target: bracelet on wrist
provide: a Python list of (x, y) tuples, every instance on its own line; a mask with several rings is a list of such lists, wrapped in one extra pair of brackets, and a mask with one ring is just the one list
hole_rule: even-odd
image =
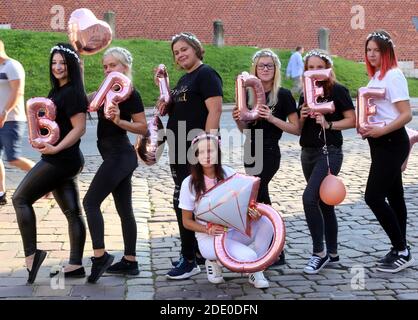
[(332, 130), (333, 124), (333, 122), (331, 121), (328, 122), (329, 127), (328, 130)]

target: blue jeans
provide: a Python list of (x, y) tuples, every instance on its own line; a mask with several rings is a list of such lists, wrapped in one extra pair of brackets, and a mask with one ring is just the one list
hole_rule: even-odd
[(22, 121), (6, 121), (4, 125), (0, 130), (0, 160), (3, 154), (3, 149), (6, 155), (6, 159), (8, 162), (16, 160), (20, 157), (21, 153), (22, 140), (24, 132), (26, 126), (26, 122)]
[[(313, 252), (317, 253), (324, 250), (324, 234), (328, 253), (337, 254), (337, 240), (338, 228), (337, 219), (335, 213), (334, 206), (329, 206), (320, 200), (319, 191), (322, 180), (328, 175), (328, 169), (326, 157), (323, 153), (322, 148), (302, 148), (301, 159), (303, 171), (307, 184), (303, 196), (303, 203), (306, 219), (311, 235), (313, 242)], [(328, 150), (331, 174), (337, 175), (341, 169), (343, 156), (341, 147), (328, 146)]]

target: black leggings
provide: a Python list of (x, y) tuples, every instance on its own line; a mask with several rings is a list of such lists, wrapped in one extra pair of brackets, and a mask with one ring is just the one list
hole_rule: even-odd
[(42, 160), (41, 160), (29, 171), (20, 184), (13, 195), (13, 205), (15, 209), (18, 223), (23, 242), (24, 250), (26, 257), (34, 254), (37, 248), (36, 217), (32, 204), (46, 194), (52, 191), (55, 199), (68, 220), (68, 229), (70, 241), (70, 254), (69, 263), (81, 266), (86, 235), (86, 231), (81, 209), (77, 179), (77, 175), (81, 172), (84, 162), (80, 151), (80, 158), (70, 162), (62, 162), (58, 165)]
[(388, 236), (394, 248), (401, 251), (406, 249), (406, 235), (407, 213), (404, 197), (401, 168), (409, 153), (409, 142), (407, 134), (404, 128), (385, 136), (375, 139), (369, 138), (368, 141), (370, 146), (371, 160), (371, 165), (365, 193), (365, 201), (372, 211)]
[[(301, 159), (303, 171), (307, 184), (303, 194), (303, 203), (306, 220), (310, 231), (313, 242), (313, 253), (318, 253), (324, 251), (324, 234), (328, 253), (337, 254), (337, 245), (338, 225), (334, 207), (326, 204), (320, 200), (319, 191), (321, 183), (328, 173), (328, 169), (326, 157), (323, 153), (322, 148), (306, 148), (302, 148)], [(330, 169), (332, 174), (337, 175), (342, 167), (343, 156), (341, 147), (328, 146)]]
[(268, 184), (272, 179), (279, 169), (280, 165), (281, 156), (280, 149), (278, 145), (272, 146), (263, 146), (263, 157), (262, 161), (263, 165), (261, 173), (257, 174), (253, 174), (252, 172), (254, 168), (258, 168), (253, 165), (248, 165), (244, 164), (245, 168), (246, 174), (255, 176), (260, 178), (260, 185), (257, 198), (257, 202), (266, 204), (271, 205), (271, 200), (269, 194)]
[(136, 256), (137, 227), (132, 206), (132, 185), (131, 180), (133, 172), (138, 167), (138, 160), (134, 149), (127, 136), (123, 136), (113, 139), (98, 140), (98, 148), (104, 161), (103, 162), (96, 173), (83, 200), (83, 206), (86, 214), (93, 245), (93, 249), (104, 249), (104, 220), (100, 208), (101, 204), (110, 193), (112, 193), (117, 211), (121, 220), (122, 229), (124, 244), (124, 255), (129, 256)]
[(179, 229), (181, 244), (181, 254), (187, 259), (192, 261), (195, 257), (197, 251), (198, 253), (198, 244), (193, 231), (187, 229), (183, 226), (182, 215), (182, 209), (178, 207), (179, 203), (179, 198), (181, 186), (182, 183), (185, 178), (190, 175), (189, 165), (186, 164), (182, 165), (170, 164), (171, 173), (175, 184), (175, 187), (173, 197), (173, 203), (177, 218)]

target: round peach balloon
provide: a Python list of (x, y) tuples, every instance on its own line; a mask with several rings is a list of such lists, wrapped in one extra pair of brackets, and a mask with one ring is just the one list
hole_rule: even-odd
[(323, 180), (320, 187), (320, 197), (322, 201), (326, 204), (333, 206), (340, 204), (345, 199), (346, 193), (346, 189), (343, 182), (340, 178), (332, 174), (328, 174)]
[(74, 48), (81, 54), (86, 55), (91, 55), (97, 53), (107, 47), (112, 42), (112, 30), (107, 22), (97, 19), (91, 10), (84, 8), (80, 8), (71, 13), (68, 24), (68, 33), (69, 39)]

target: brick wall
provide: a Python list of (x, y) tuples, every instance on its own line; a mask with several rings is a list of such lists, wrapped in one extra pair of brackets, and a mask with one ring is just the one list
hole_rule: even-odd
[[(13, 29), (25, 29), (43, 31), (52, 31), (50, 10), (53, 5), (61, 5), (65, 10), (66, 20), (74, 9), (85, 7), (91, 9), (99, 18), (103, 18), (104, 12), (110, 10), (116, 13), (116, 31), (119, 38), (137, 37), (169, 40), (173, 34), (183, 31), (192, 31), (205, 43), (212, 43), (213, 21), (219, 19), (224, 23), (226, 45), (244, 45), (293, 49), (300, 43), (308, 49), (318, 46), (318, 28), (325, 27), (330, 29), (331, 52), (350, 59), (362, 60), (364, 40), (368, 33), (377, 28), (383, 28), (389, 31), (393, 36), (399, 60), (414, 61), (415, 67), (418, 68), (418, 33), (412, 21), (412, 16), (418, 16), (418, 0), (351, 0), (347, 1), (331, 0), (317, 0), (309, 2), (301, 0), (139, 0), (88, 0), (84, 1), (64, 0), (47, 0), (43, 1), (27, 0), (16, 1), (0, 0), (0, 23), (10, 23)], [(361, 5), (365, 11), (365, 28), (354, 30), (351, 26), (352, 17), (356, 15), (350, 11), (354, 5)]]

